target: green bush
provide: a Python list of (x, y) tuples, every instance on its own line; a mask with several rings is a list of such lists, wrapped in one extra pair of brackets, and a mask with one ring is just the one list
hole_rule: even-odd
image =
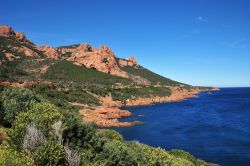
[(72, 147), (75, 149), (80, 149), (78, 148), (87, 149), (91, 149), (93, 145), (93, 140), (95, 133), (96, 130), (94, 126), (83, 122), (73, 114), (69, 113), (65, 114), (64, 113), (64, 117), (62, 119), (62, 121), (64, 125), (63, 134), (64, 143), (68, 143), (70, 147)]
[(50, 136), (53, 129), (52, 128), (53, 125), (62, 118), (62, 115), (58, 108), (51, 104), (47, 103), (39, 103), (34, 105), (26, 112), (21, 112), (16, 118), (11, 129), (8, 132), (9, 137), (10, 139), (10, 143), (15, 146), (17, 147), (15, 148), (21, 149), (22, 144), (24, 135), (25, 135), (26, 129), (26, 128), (29, 124), (34, 123), (37, 129), (38, 129), (44, 133), (45, 137)]
[(35, 166), (35, 165), (31, 159), (24, 154), (20, 152), (18, 152), (13, 149), (1, 146), (0, 147), (0, 165), (3, 166)]
[(130, 166), (137, 165), (137, 160), (136, 156), (132, 150), (126, 146), (127, 145), (117, 140), (113, 140), (106, 143), (103, 148), (103, 152), (102, 152), (98, 155), (96, 159), (101, 161), (105, 161), (106, 165), (113, 166)]
[(34, 160), (36, 165), (45, 166), (59, 166), (66, 165), (66, 161), (65, 154), (63, 146), (56, 143), (54, 142), (56, 141), (48, 141), (42, 146), (41, 146), (37, 149), (35, 151), (32, 156), (33, 156)]
[(5, 123), (7, 123), (11, 124), (15, 119), (16, 115), (20, 112), (28, 110), (32, 105), (41, 101), (42, 99), (32, 91), (28, 89), (23, 88), (19, 88), (11, 87), (4, 91), (2, 95), (2, 99), (3, 119)]
[(103, 137), (109, 140), (114, 140), (123, 141), (123, 139), (122, 135), (115, 131), (116, 130), (106, 129), (99, 129), (97, 132), (97, 137), (101, 138)]

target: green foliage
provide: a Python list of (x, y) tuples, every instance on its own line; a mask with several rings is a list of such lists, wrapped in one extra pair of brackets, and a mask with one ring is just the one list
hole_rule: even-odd
[(123, 139), (122, 135), (115, 131), (116, 130), (106, 129), (99, 129), (97, 132), (97, 137), (104, 138), (109, 139), (107, 140), (112, 140), (123, 141)]
[(154, 148), (147, 145), (142, 144), (138, 143), (128, 145), (137, 153), (135, 154), (139, 154), (138, 158), (140, 159), (140, 163), (143, 165), (150, 166), (163, 166), (167, 165), (174, 166), (194, 166), (194, 164), (184, 158), (177, 158), (174, 156), (168, 153), (168, 152), (161, 148)]
[(16, 115), (20, 112), (25, 111), (31, 107), (32, 105), (41, 101), (41, 98), (33, 92), (31, 90), (23, 88), (17, 88), (11, 87), (4, 91), (2, 95), (3, 119), (5, 123), (12, 123), (15, 119)]
[(140, 97), (146, 97), (144, 98), (155, 96), (169, 96), (171, 93), (169, 88), (161, 87), (146, 86), (136, 87), (115, 88), (107, 87), (93, 86), (89, 86), (87, 87), (90, 92), (96, 94), (100, 96), (105, 96), (111, 94), (113, 99), (123, 101), (129, 99), (136, 99)]
[(66, 108), (68, 104), (69, 106), (68, 102), (76, 102), (80, 103), (85, 104), (99, 105), (99, 101), (94, 97), (78, 86), (66, 86), (55, 84), (50, 85), (38, 84), (34, 89), (38, 94), (42, 95), (42, 96), (50, 101), (57, 106)]
[(57, 166), (66, 165), (66, 161), (65, 154), (63, 146), (58, 144), (53, 141), (47, 141), (46, 143), (37, 149), (35, 151), (33, 155), (34, 160), (36, 165), (43, 166)]
[(78, 148), (87, 149), (91, 149), (93, 145), (93, 140), (95, 133), (96, 130), (94, 126), (90, 124), (83, 123), (80, 119), (74, 116), (74, 114), (68, 113), (66, 115), (65, 113), (62, 119), (63, 125), (64, 123), (63, 136), (64, 142), (69, 144), (69, 146), (74, 148), (75, 149), (80, 149)]
[(193, 156), (187, 152), (182, 150), (174, 149), (169, 152), (169, 153), (175, 156), (176, 157), (185, 159), (191, 162), (196, 166), (202, 165), (206, 166), (207, 165), (214, 165), (212, 164), (206, 163), (205, 161), (198, 159)]
[(44, 133), (45, 137), (51, 135), (52, 127), (53, 124), (58, 121), (62, 118), (62, 115), (58, 108), (51, 104), (47, 103), (39, 103), (34, 105), (26, 112), (21, 112), (16, 118), (12, 125), (13, 125), (11, 129), (8, 132), (8, 133), (10, 140), (10, 144), (14, 146), (19, 149), (21, 149), (24, 135), (25, 135), (26, 129), (26, 128), (29, 124), (33, 123), (37, 126), (35, 127)]
[(136, 68), (135, 67), (131, 67), (127, 66), (125, 67), (121, 67), (122, 69), (123, 70), (129, 73), (130, 74), (134, 75), (139, 76), (146, 79), (151, 82), (152, 85), (157, 85), (159, 83), (163, 85), (177, 85), (182, 83), (177, 82), (172, 80), (159, 75), (145, 68), (140, 66)]
[(113, 85), (116, 83), (122, 83), (126, 84), (133, 83), (131, 80), (124, 78), (116, 76), (115, 76), (101, 72), (94, 69), (90, 69), (83, 66), (79, 66), (75, 65), (68, 61), (62, 60), (64, 61), (59, 61), (57, 62), (49, 68), (47, 73), (45, 73), (44, 78), (55, 81), (67, 83), (72, 81), (77, 82), (83, 84), (94, 84), (109, 85)]
[(24, 154), (20, 152), (18, 152), (11, 148), (3, 147), (5, 146), (0, 146), (0, 165), (3, 166), (35, 166), (35, 165), (32, 160)]
[(114, 140), (108, 142), (104, 145), (103, 152), (102, 152), (98, 155), (97, 159), (105, 162), (105, 165), (114, 166), (130, 166), (137, 165), (137, 159), (132, 150), (126, 146), (127, 145), (123, 143), (120, 141)]
[(17, 76), (22, 76), (27, 75), (27, 73), (21, 69), (17, 67), (15, 62), (10, 63), (1, 65), (0, 66), (0, 81), (15, 81), (17, 80)]
[(103, 58), (102, 61), (104, 63), (108, 63), (109, 62), (107, 58)]

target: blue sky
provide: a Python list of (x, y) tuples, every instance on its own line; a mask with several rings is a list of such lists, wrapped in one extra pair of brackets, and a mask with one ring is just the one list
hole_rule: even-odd
[(118, 57), (126, 57), (133, 54), (137, 59), (139, 63), (153, 71), (169, 78), (194, 85), (217, 86), (250, 86), (250, 0), (80, 0), (38, 0), (34, 1), (28, 0), (13, 0), (1, 2), (0, 19), (0, 24), (6, 24), (12, 26), (17, 31), (23, 31), (35, 44), (46, 44), (54, 46), (66, 45), (87, 42), (94, 46), (107, 45), (112, 48)]

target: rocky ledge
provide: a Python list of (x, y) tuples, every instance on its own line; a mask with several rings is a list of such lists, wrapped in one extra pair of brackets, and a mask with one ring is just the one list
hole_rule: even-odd
[(138, 121), (128, 122), (120, 122), (118, 119), (125, 117), (128, 117), (132, 115), (132, 113), (126, 110), (122, 110), (117, 107), (106, 107), (100, 106), (102, 107), (98, 107), (94, 110), (80, 110), (79, 113), (83, 116), (82, 120), (88, 123), (93, 123), (97, 124), (97, 126), (105, 128), (110, 127), (127, 127), (135, 125), (140, 123)]

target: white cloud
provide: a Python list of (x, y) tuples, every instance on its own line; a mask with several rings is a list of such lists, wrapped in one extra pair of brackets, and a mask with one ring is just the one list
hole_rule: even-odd
[(208, 20), (207, 20), (201, 16), (198, 16), (197, 19), (198, 21), (203, 22), (208, 22)]

